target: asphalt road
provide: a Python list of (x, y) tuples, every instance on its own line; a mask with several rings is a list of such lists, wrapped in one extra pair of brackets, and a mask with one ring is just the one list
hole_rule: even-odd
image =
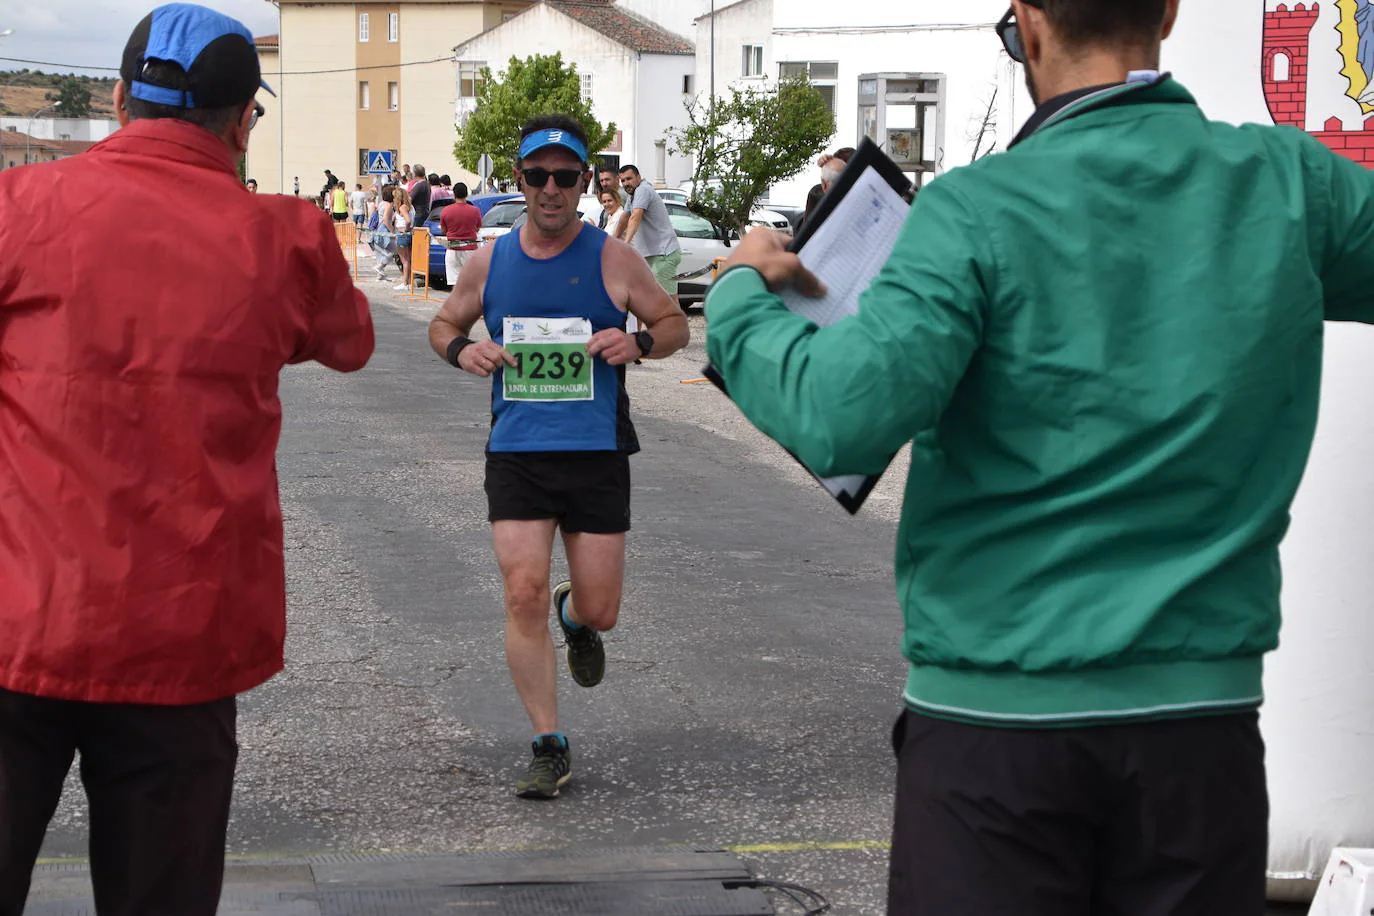
[[(887, 739), (903, 683), (891, 562), (901, 472), (883, 486), (860, 518), (851, 519), (709, 385), (681, 384), (701, 374), (703, 320), (693, 316), (694, 344), (681, 355), (632, 368), (629, 384), (644, 452), (634, 459), (634, 520), (621, 625), (607, 637), (608, 672), (602, 686), (584, 691), (561, 673), (561, 721), (573, 744), (574, 780), (554, 803), (518, 800), (510, 785), (527, 760), (530, 729), (508, 678), (503, 657), (501, 588), (490, 545), (481, 483), (489, 385), (450, 368), (429, 351), (424, 328), (438, 303), (405, 303), (379, 283), (363, 283), (373, 300), (379, 348), (367, 370), (343, 377), (316, 366), (288, 368), (281, 386), (286, 418), (279, 460), (288, 567), (290, 618), (286, 672), (240, 699), (241, 756), (230, 836), (231, 854), (251, 857), (370, 851), (462, 851), (671, 844), (713, 844), (738, 850), (760, 876), (802, 883), (827, 895), (841, 914), (881, 913), (893, 770)], [(50, 831), (45, 857), (84, 855), (86, 807), (73, 780)]]

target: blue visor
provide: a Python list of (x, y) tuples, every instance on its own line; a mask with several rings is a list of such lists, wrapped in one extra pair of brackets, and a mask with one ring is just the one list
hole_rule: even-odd
[(585, 146), (574, 136), (566, 131), (551, 129), (544, 129), (533, 133), (524, 138), (519, 147), (519, 155), (522, 159), (545, 147), (552, 146), (562, 146), (576, 155), (580, 163), (586, 163), (588, 158)]

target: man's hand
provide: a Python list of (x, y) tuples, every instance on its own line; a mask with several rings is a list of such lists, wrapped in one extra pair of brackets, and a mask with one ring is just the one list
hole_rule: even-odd
[(790, 286), (805, 296), (816, 297), (824, 294), (825, 288), (818, 278), (803, 266), (798, 256), (785, 250), (792, 236), (761, 227), (755, 227), (747, 232), (737, 247), (736, 252), (726, 261), (722, 270), (738, 265), (747, 265), (758, 270), (771, 290), (776, 293)]
[(514, 368), (517, 364), (515, 358), (506, 350), (489, 339), (470, 344), (462, 349), (458, 357), (459, 368), (481, 377), (490, 377), (503, 363)]
[(630, 363), (641, 357), (641, 350), (634, 336), (618, 328), (608, 328), (594, 334), (587, 345), (587, 351), (590, 356), (603, 358), (609, 365), (616, 366)]

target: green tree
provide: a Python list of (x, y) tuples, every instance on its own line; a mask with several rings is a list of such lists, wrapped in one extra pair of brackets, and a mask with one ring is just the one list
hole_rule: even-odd
[(614, 122), (603, 126), (592, 115), (590, 103), (582, 99), (580, 81), (575, 65), (565, 65), (560, 54), (536, 55), (523, 59), (512, 57), (500, 79), (493, 79), (489, 68), (482, 68), (476, 109), (457, 130), (458, 138), (454, 147), (455, 157), (467, 169), (475, 171), (481, 154), (491, 155), (494, 175), (509, 175), (517, 155), (520, 128), (529, 118), (544, 114), (562, 114), (573, 118), (583, 126), (589, 138), (588, 155), (593, 158), (611, 141), (617, 131)]
[(69, 77), (62, 80), (58, 87), (56, 94), (48, 93), (48, 98), (60, 102), (60, 113), (61, 117), (82, 118), (87, 118), (91, 116), (91, 92), (89, 88), (84, 82), (73, 77)]
[(675, 151), (694, 158), (691, 209), (731, 229), (742, 230), (755, 206), (773, 184), (796, 175), (810, 163), (834, 133), (834, 118), (820, 93), (801, 76), (781, 81), (774, 90), (758, 89), (731, 90), (730, 95), (688, 103), (689, 127), (670, 131)]

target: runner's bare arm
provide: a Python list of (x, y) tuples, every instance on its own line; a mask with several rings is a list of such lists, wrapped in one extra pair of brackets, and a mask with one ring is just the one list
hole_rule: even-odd
[[(429, 340), (436, 353), (447, 361), (449, 345), (458, 337), (466, 337), (482, 314), (482, 293), (487, 277), (491, 256), (491, 245), (481, 249), (465, 263), (457, 284), (429, 325)], [(483, 377), (489, 376), (502, 362), (514, 366), (514, 358), (503, 348), (490, 340), (482, 340), (463, 348), (458, 356), (459, 368)]]
[[(637, 317), (655, 341), (647, 358), (663, 358), (684, 347), (690, 338), (686, 316), (677, 304), (658, 283), (644, 259), (630, 246), (615, 239), (607, 239), (603, 248), (603, 271), (607, 292), (615, 303)], [(589, 354), (602, 357), (614, 366), (641, 358), (642, 354), (634, 336), (617, 329), (609, 329), (596, 333), (588, 345)]]

